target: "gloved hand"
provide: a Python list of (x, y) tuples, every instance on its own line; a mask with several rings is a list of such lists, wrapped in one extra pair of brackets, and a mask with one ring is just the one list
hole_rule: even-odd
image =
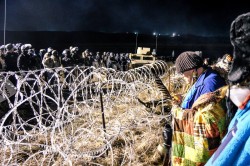
[(171, 147), (172, 137), (172, 126), (171, 128), (170, 124), (166, 123), (164, 127), (163, 134), (164, 143), (166, 146)]
[(172, 99), (172, 104), (175, 105), (180, 105), (182, 101), (182, 97), (183, 98), (181, 94), (177, 94), (173, 96)]

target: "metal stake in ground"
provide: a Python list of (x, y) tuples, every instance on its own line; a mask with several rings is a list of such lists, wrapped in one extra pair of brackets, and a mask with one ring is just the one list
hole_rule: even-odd
[[(105, 135), (106, 133), (106, 128), (105, 117), (103, 105), (102, 93), (103, 93), (101, 88), (100, 93), (100, 101), (101, 105), (102, 119), (103, 128)], [(106, 155), (108, 155), (108, 149), (106, 152)]]

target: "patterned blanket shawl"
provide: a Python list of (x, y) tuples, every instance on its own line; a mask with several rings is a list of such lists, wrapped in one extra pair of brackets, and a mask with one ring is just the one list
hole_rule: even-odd
[(223, 137), (227, 131), (226, 120), (225, 97), (228, 86), (225, 86), (213, 92), (202, 95), (197, 100), (193, 105), (192, 109), (184, 110), (180, 107), (176, 106), (172, 108), (173, 118), (173, 125), (174, 133), (173, 131), (172, 150), (172, 165), (195, 165), (193, 166), (201, 165), (205, 165), (205, 164), (219, 146)]

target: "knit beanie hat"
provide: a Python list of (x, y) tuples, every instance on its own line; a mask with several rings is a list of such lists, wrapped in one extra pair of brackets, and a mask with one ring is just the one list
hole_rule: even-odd
[(229, 72), (228, 76), (228, 80), (233, 83), (238, 83), (244, 80), (249, 76), (250, 72), (250, 12), (245, 14), (240, 15), (232, 22), (230, 30), (230, 37), (231, 43), (234, 47), (233, 60), (232, 66)]
[(195, 52), (191, 51), (187, 51), (182, 53), (177, 57), (175, 64), (176, 68), (176, 70), (178, 73), (182, 73), (189, 70), (201, 67), (202, 65), (203, 67), (203, 61), (202, 57), (201, 57)]

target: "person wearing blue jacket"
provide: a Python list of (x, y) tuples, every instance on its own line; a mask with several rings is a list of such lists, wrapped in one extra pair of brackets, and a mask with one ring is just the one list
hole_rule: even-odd
[(225, 85), (226, 85), (225, 81), (216, 71), (209, 67), (203, 65), (203, 61), (202, 57), (197, 54), (197, 52), (189, 51), (188, 51), (181, 53), (177, 58), (175, 64), (177, 73), (182, 73), (187, 80), (192, 86), (185, 96), (186, 97), (182, 100), (181, 107), (184, 109), (190, 109), (195, 101), (203, 94), (215, 91), (216, 90)]
[[(173, 103), (180, 105), (182, 112), (188, 111), (192, 112), (191, 109), (196, 100), (201, 96), (208, 93), (213, 92), (227, 84), (225, 82), (225, 81), (216, 71), (211, 68), (204, 65), (202, 57), (198, 55), (198, 53), (194, 51), (185, 51), (178, 56), (175, 63), (176, 71), (177, 73), (181, 73), (189, 84), (191, 85), (191, 87), (186, 94), (183, 101), (181, 95), (176, 95), (178, 100)], [(164, 153), (164, 164), (171, 162), (168, 158), (169, 150), (172, 145), (172, 138), (174, 138), (172, 134), (179, 132), (183, 137), (183, 141), (182, 138), (178, 137), (184, 143), (181, 145), (175, 145), (177, 146), (183, 147), (178, 149), (184, 149), (184, 147), (190, 146), (190, 142), (184, 142), (184, 136), (185, 134), (184, 129), (191, 128), (194, 122), (184, 123), (188, 126), (181, 129), (174, 128), (172, 123), (172, 126), (167, 122), (164, 127), (163, 134), (164, 143), (157, 147), (160, 153)], [(180, 158), (179, 153), (177, 158), (183, 161), (188, 161), (183, 154)], [(219, 144), (215, 144), (213, 148), (219, 147)], [(209, 140), (213, 140), (212, 136), (210, 136)], [(181, 118), (179, 118), (178, 121), (181, 122)], [(220, 141), (218, 136), (217, 141), (218, 142)], [(183, 129), (183, 133), (179, 131)], [(181, 126), (185, 126), (182, 123)], [(192, 149), (195, 146), (191, 146)], [(198, 161), (193, 163), (199, 163)], [(176, 163), (171, 163), (174, 165)], [(177, 142), (179, 141), (174, 140)]]
[(250, 164), (250, 12), (240, 15), (232, 22), (230, 30), (230, 37), (231, 43), (234, 48), (234, 54), (233, 52), (234, 59), (230, 70), (228, 74), (228, 79), (231, 84), (231, 86), (228, 92), (228, 96), (231, 100), (238, 108), (237, 112), (231, 121), (229, 125), (228, 131), (225, 137), (224, 137), (220, 146), (206, 164), (206, 166), (249, 166)]

